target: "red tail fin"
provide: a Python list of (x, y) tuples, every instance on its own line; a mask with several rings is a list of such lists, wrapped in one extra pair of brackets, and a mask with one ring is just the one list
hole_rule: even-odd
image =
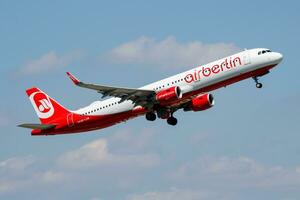
[(32, 88), (27, 90), (26, 91), (26, 92), (38, 116), (42, 124), (55, 124), (60, 122), (61, 118), (67, 116), (70, 112), (45, 93), (39, 89), (37, 88)]

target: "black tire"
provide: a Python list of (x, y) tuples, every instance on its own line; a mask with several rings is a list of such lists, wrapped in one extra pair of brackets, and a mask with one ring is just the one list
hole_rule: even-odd
[(152, 112), (146, 113), (146, 116), (145, 116), (148, 121), (155, 121), (156, 119), (156, 114)]
[(177, 124), (178, 120), (174, 117), (170, 117), (167, 119), (167, 123), (170, 125), (175, 126)]
[(256, 86), (258, 88), (262, 88), (263, 84), (262, 86), (262, 83), (257, 83)]

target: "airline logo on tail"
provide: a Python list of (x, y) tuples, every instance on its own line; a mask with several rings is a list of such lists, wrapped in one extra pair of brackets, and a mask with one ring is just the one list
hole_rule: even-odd
[(46, 119), (50, 117), (54, 114), (54, 108), (48, 96), (45, 94), (41, 92), (33, 92), (29, 97), (30, 100), (39, 118), (44, 119)]

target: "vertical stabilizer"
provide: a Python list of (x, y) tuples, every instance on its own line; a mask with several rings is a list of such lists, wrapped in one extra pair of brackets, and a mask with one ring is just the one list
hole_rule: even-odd
[(58, 124), (61, 120), (66, 118), (66, 117), (70, 112), (45, 93), (39, 89), (37, 88), (31, 88), (26, 90), (26, 92), (42, 124)]

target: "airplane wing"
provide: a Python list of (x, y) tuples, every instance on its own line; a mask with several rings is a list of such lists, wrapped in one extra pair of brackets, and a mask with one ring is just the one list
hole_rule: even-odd
[(95, 90), (99, 93), (101, 93), (103, 98), (107, 96), (117, 97), (121, 98), (120, 102), (122, 102), (126, 100), (131, 100), (136, 106), (139, 105), (145, 107), (149, 107), (152, 103), (153, 105), (153, 97), (156, 95), (155, 91), (151, 90), (136, 89), (130, 88), (116, 87), (100, 85), (87, 83), (82, 82), (74, 76), (69, 72), (67, 72), (67, 74), (74, 84), (80, 87)]
[(32, 129), (45, 130), (55, 128), (56, 125), (48, 124), (20, 124), (22, 125), (17, 125), (20, 127)]

